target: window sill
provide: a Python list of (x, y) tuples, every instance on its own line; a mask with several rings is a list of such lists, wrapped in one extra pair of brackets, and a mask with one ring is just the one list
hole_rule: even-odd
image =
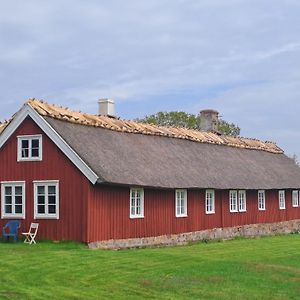
[(40, 219), (49, 219), (58, 220), (59, 218), (59, 216), (35, 216), (34, 218), (35, 220)]
[(204, 212), (208, 215), (216, 214), (215, 213), (215, 211), (211, 211), (213, 212)]
[(188, 217), (188, 215), (176, 215), (176, 218), (184, 218)]
[(2, 219), (25, 219), (25, 216), (21, 215), (8, 215), (10, 216), (6, 215), (2, 215), (1, 218)]
[(29, 162), (42, 161), (42, 158), (30, 158), (26, 159), (22, 158), (24, 159), (18, 159), (17, 162)]
[(144, 215), (140, 215), (142, 216), (130, 216), (130, 219), (143, 219), (144, 217)]
[(266, 211), (266, 209), (257, 209), (260, 211)]

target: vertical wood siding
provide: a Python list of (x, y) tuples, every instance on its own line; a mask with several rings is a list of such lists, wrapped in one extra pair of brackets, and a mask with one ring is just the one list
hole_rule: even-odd
[[(67, 240), (86, 241), (86, 208), (84, 199), (88, 189), (88, 183), (86, 179), (76, 167), (72, 163), (46, 135), (41, 130), (32, 120), (28, 118), (23, 123), (5, 144), (0, 152), (0, 181), (26, 181), (25, 220), (21, 220), (21, 232), (28, 230), (31, 222), (38, 222), (40, 225), (38, 234), (38, 238), (56, 240)], [(34, 180), (59, 180), (60, 197), (59, 202), (59, 220), (53, 219), (33, 219), (34, 206), (33, 183)], [(17, 162), (17, 135), (31, 135), (34, 134), (43, 134), (43, 160), (39, 162)], [(8, 219), (0, 219), (0, 225), (1, 229), (8, 220)]]
[(125, 187), (100, 186), (94, 187), (91, 186), (90, 190), (88, 206), (88, 242), (101, 240), (156, 236), (168, 234), (174, 234), (221, 227), (227, 227), (250, 224), (269, 222), (277, 222), (300, 218), (300, 208), (292, 208), (291, 197), (292, 191), (286, 190), (286, 210), (279, 210), (278, 197), (278, 191), (266, 191), (266, 211), (259, 211), (258, 206), (257, 191), (247, 191), (247, 211), (243, 212), (229, 213), (229, 191), (215, 191), (215, 214), (209, 215), (205, 214), (205, 190), (188, 190), (188, 217), (180, 218), (175, 217), (175, 190), (163, 190), (145, 189), (144, 204), (144, 218), (138, 219), (129, 219), (129, 188)]

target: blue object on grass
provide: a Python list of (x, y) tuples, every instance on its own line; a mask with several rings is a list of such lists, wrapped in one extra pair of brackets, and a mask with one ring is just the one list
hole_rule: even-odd
[(16, 220), (10, 220), (3, 228), (2, 235), (3, 237), (7, 237), (8, 240), (10, 238), (8, 237), (13, 237), (15, 242), (18, 240), (18, 230), (20, 227), (20, 221)]

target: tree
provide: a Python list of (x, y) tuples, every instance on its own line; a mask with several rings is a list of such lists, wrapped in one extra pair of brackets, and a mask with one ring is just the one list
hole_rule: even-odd
[[(191, 129), (200, 130), (200, 115), (195, 115), (180, 111), (181, 112), (159, 112), (155, 114), (147, 116), (142, 119), (136, 119), (137, 122), (152, 124), (162, 126), (172, 126), (186, 128)], [(232, 123), (229, 123), (224, 120), (220, 119), (218, 129), (222, 134), (233, 136), (238, 136), (240, 133), (240, 128), (236, 125)]]

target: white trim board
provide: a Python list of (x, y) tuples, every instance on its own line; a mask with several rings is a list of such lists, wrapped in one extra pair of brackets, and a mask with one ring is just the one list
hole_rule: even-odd
[(29, 115), (32, 119), (47, 135), (56, 145), (72, 162), (87, 178), (93, 185), (98, 181), (99, 177), (97, 175), (66, 142), (55, 130), (41, 115), (39, 115), (31, 105), (27, 103), (22, 108), (14, 117), (13, 119), (0, 135), (0, 149), (20, 125)]

